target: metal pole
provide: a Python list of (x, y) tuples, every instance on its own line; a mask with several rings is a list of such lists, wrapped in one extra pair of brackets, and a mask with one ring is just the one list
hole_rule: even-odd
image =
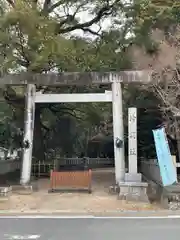
[(25, 114), (25, 121), (24, 138), (24, 142), (23, 140), (24, 145), (23, 154), (22, 165), (22, 169), (20, 183), (23, 185), (25, 185), (29, 184), (31, 175), (32, 156), (33, 138), (34, 123), (35, 109), (35, 97), (36, 89), (34, 85), (32, 84), (28, 84), (27, 87), (26, 95)]
[[(115, 167), (115, 173), (116, 183), (124, 182), (125, 180), (125, 165), (124, 146), (124, 135), (123, 116), (123, 110), (122, 93), (122, 89), (121, 82), (117, 79), (112, 79), (112, 97), (113, 117), (113, 123), (114, 143), (114, 147)], [(123, 141), (122, 142), (122, 144), (119, 148), (117, 145), (117, 140)]]

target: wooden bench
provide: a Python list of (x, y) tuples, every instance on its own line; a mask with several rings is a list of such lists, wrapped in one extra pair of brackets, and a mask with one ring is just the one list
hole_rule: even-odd
[(51, 170), (50, 175), (50, 192), (65, 191), (70, 191), (74, 190), (81, 191), (88, 191), (88, 193), (91, 193), (92, 191), (91, 187), (92, 177), (92, 173), (90, 169), (86, 170), (80, 171), (57, 171)]

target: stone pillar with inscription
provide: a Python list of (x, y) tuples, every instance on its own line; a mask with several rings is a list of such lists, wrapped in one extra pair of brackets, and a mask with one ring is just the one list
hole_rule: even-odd
[(138, 173), (137, 166), (137, 109), (135, 108), (129, 108), (128, 111), (128, 158), (128, 173), (125, 174), (125, 182), (120, 183), (119, 188), (120, 188), (119, 195), (119, 199), (124, 199), (132, 201), (135, 200), (143, 201), (148, 202), (147, 189), (148, 184), (146, 182), (142, 182), (141, 175), (141, 173)]
[(128, 109), (128, 173), (126, 173), (125, 179), (126, 181), (137, 182), (141, 182), (141, 175), (142, 174), (138, 173), (137, 164), (137, 108), (133, 107), (129, 108)]

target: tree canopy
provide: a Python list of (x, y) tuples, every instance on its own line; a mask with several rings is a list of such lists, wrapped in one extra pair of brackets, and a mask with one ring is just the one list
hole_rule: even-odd
[[(26, 71), (34, 73), (74, 71), (117, 71), (134, 68), (134, 63), (131, 54), (128, 50), (130, 46), (135, 46), (145, 47), (151, 55), (158, 49), (158, 44), (149, 36), (153, 29), (158, 28), (166, 31), (171, 26), (178, 25), (180, 5), (178, 1), (161, 0), (157, 1), (137, 0), (127, 2), (119, 0), (96, 1), (92, 0), (87, 1), (81, 0), (76, 1), (72, 0), (45, 0), (41, 1), (35, 0), (1, 0), (0, 11), (0, 66), (1, 74)], [(46, 153), (53, 148), (57, 148), (60, 154), (77, 154), (86, 149), (87, 139), (99, 133), (112, 137), (112, 123), (110, 130), (106, 131), (107, 122), (112, 122), (111, 106), (107, 104), (63, 104), (37, 104), (36, 109), (34, 156), (38, 159), (44, 159)], [(159, 110), (159, 101), (150, 90), (139, 86), (125, 86), (123, 91), (124, 95), (125, 118), (125, 130), (127, 126), (127, 106), (133, 104), (139, 108), (139, 127), (141, 131), (139, 139), (141, 148), (149, 147), (149, 153), (153, 144), (151, 131), (162, 119)], [(3, 89), (4, 98), (13, 110), (13, 114), (7, 113), (10, 120), (7, 128), (5, 124), (9, 121), (4, 121), (4, 125), (0, 126), (2, 133), (4, 128), (9, 129), (3, 141), (4, 147), (12, 143), (12, 139), (20, 144), (22, 138), (24, 102), (24, 88), (11, 86)], [(65, 88), (57, 88), (41, 86), (39, 90), (50, 93), (57, 92), (104, 92), (105, 86), (96, 87), (92, 86), (80, 87), (76, 86)], [(106, 21), (110, 23), (109, 29), (103, 29), (103, 25)]]

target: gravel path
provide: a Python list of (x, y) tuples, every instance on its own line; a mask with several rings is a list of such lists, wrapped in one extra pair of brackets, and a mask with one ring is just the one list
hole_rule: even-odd
[(159, 210), (161, 208), (157, 205), (153, 204), (154, 205), (137, 202), (130, 202), (122, 201), (118, 200), (116, 196), (109, 194), (109, 186), (113, 183), (114, 179), (114, 172), (110, 169), (102, 172), (101, 170), (93, 172), (93, 190), (92, 194), (82, 193), (48, 193), (49, 183), (49, 179), (42, 179), (38, 181), (40, 191), (34, 193), (30, 195), (22, 195), (15, 193), (11, 195), (8, 201), (0, 201), (0, 210), (7, 210), (23, 212), (33, 211), (44, 212), (48, 210), (50, 212), (60, 211), (69, 212), (86, 212), (84, 213), (93, 212), (112, 212), (125, 211), (129, 210), (136, 211)]

